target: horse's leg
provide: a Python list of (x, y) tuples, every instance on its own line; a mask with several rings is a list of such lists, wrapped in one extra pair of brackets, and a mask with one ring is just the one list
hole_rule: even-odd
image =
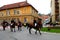
[(36, 28), (35, 34), (37, 34), (37, 30)]
[(35, 30), (35, 34), (37, 34), (37, 28), (35, 26), (36, 32)]
[(31, 29), (33, 28), (29, 28), (29, 32), (31, 35)]
[(41, 36), (40, 27), (39, 29), (39, 33)]

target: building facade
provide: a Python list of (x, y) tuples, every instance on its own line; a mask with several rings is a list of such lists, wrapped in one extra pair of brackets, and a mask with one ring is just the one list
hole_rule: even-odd
[(0, 21), (1, 23), (4, 19), (5, 20), (9, 22), (13, 19), (17, 22), (19, 19), (22, 23), (31, 22), (35, 19), (37, 20), (38, 18), (38, 12), (33, 6), (26, 2), (19, 2), (17, 3), (5, 5), (1, 7), (0, 8)]
[(60, 0), (51, 0), (51, 14), (52, 22), (60, 22)]
[(38, 17), (42, 19), (42, 23), (45, 23), (43, 22), (51, 16), (47, 15), (41, 14), (43, 15)]

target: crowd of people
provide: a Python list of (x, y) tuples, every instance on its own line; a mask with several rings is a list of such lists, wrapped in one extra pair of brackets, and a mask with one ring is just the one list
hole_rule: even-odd
[[(15, 27), (16, 25), (18, 27), (18, 31), (22, 31), (21, 27), (23, 26), (20, 20), (18, 20), (17, 24), (12, 18), (11, 23), (6, 22), (8, 21), (3, 20), (3, 22), (1, 24), (3, 28), (4, 32), (6, 30), (4, 29), (8, 26), (10, 26), (11, 33), (12, 32), (16, 32)], [(42, 21), (40, 20), (36, 21), (38, 20), (33, 20), (33, 23), (26, 23), (27, 30), (29, 27), (29, 32), (31, 35), (31, 30), (32, 28), (36, 29), (35, 35), (36, 33), (37, 35), (37, 30), (39, 30), (40, 35), (41, 33), (40, 32), (40, 28), (42, 28)]]
[(5, 31), (5, 28), (9, 26), (12, 33), (13, 32), (17, 32), (15, 30), (15, 26), (19, 27), (18, 28), (18, 32), (20, 30), (21, 31), (22, 24), (18, 19), (18, 23), (17, 23), (13, 20), (11, 20), (11, 23), (6, 22), (8, 21), (3, 20), (3, 22), (1, 24), (3, 28), (3, 31)]

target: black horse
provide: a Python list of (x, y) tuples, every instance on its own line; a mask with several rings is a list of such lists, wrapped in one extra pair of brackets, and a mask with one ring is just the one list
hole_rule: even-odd
[(35, 27), (34, 23), (30, 23), (28, 24), (29, 30), (30, 35), (31, 34), (31, 30), (33, 27), (36, 31), (35, 33), (36, 35), (38, 30), (40, 35), (41, 35), (41, 32), (40, 31), (42, 27), (42, 25), (41, 21), (38, 21), (36, 26)]

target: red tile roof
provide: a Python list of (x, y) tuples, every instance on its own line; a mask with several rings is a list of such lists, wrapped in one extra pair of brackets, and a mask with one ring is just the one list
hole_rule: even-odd
[(5, 5), (1, 7), (0, 6), (0, 10), (2, 10), (14, 8), (22, 7), (29, 6), (33, 7), (37, 12), (38, 12), (34, 7), (25, 1), (24, 2), (20, 2), (12, 4)]

